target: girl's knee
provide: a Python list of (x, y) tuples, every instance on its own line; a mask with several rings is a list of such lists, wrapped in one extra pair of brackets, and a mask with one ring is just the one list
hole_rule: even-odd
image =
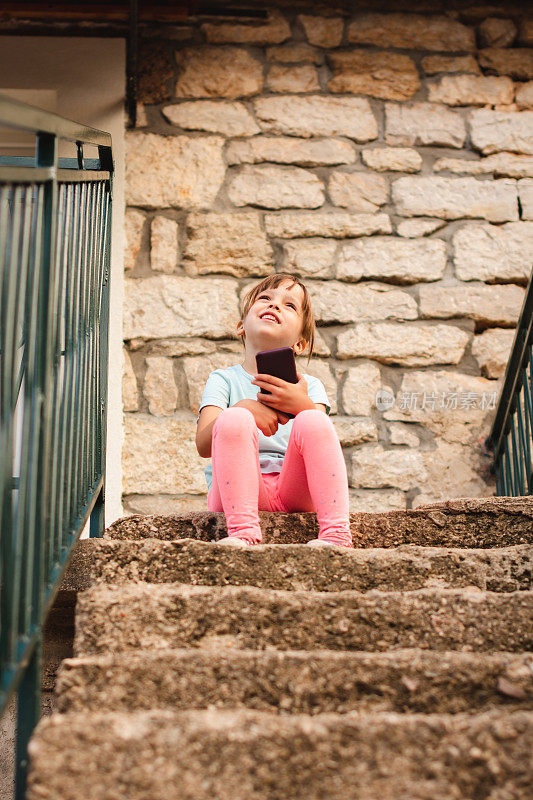
[(307, 409), (298, 413), (294, 421), (293, 426), (307, 430), (321, 430), (333, 428), (333, 424), (330, 418), (322, 411), (318, 409)]
[(246, 408), (233, 406), (225, 409), (221, 412), (215, 421), (213, 428), (213, 433), (222, 431), (226, 434), (240, 434), (251, 429), (255, 430), (256, 428), (254, 416), (250, 410)]

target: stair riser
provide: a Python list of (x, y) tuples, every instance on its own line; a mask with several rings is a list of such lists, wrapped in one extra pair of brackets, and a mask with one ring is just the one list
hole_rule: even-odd
[(133, 715), (58, 715), (41, 722), (30, 748), (31, 767), (27, 800), (85, 799), (108, 800), (112, 797), (142, 800), (264, 800), (281, 797), (285, 800), (375, 800), (447, 798), (458, 800), (488, 796), (530, 800), (530, 758), (533, 745), (533, 720), (531, 714), (493, 712), (475, 717), (399, 717), (393, 714), (344, 717), (333, 715), (285, 718), (250, 713), (190, 712)]
[(307, 590), (326, 591), (411, 590), (433, 586), (452, 588), (473, 586), (494, 591), (530, 590), (533, 567), (533, 548), (526, 545), (485, 551), (412, 547), (411, 552), (391, 550), (352, 550), (345, 552), (327, 549), (316, 550), (292, 546), (250, 548), (245, 550), (186, 540), (171, 542), (153, 540), (125, 541), (86, 540), (80, 543), (79, 551), (66, 578), (68, 585), (83, 590), (99, 579), (114, 584), (130, 581), (146, 581), (152, 583), (184, 583), (198, 585), (244, 585), (286, 590)]
[(273, 712), (314, 714), (323, 712), (376, 711), (453, 713), (497, 707), (533, 709), (533, 658), (509, 654), (494, 656), (453, 653), (438, 654), (415, 651), (393, 654), (343, 653), (281, 653), (238, 651), (222, 654), (196, 650), (110, 658), (70, 659), (64, 662), (57, 682), (57, 709), (62, 712), (90, 710), (125, 711), (161, 708), (177, 709), (240, 707)]
[(271, 646), (281, 649), (386, 650), (391, 647), (418, 647), (423, 649), (480, 651), (497, 650), (515, 651), (530, 650), (533, 643), (533, 592), (502, 594), (455, 590), (441, 590), (404, 593), (314, 593), (271, 591), (251, 588), (187, 587), (132, 584), (114, 589), (96, 587), (78, 596), (74, 655), (115, 652), (131, 648), (198, 647), (231, 647), (258, 649)]

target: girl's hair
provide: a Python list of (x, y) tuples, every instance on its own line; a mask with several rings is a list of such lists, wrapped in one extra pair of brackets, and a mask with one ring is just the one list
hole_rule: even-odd
[[(297, 276), (289, 273), (276, 273), (265, 278), (249, 290), (242, 302), (241, 321), (243, 321), (258, 297), (262, 292), (270, 288), (276, 288), (286, 281), (290, 281), (292, 285), (297, 285), (301, 287), (303, 291), (302, 318), (302, 325), (301, 336), (305, 339), (308, 349), (309, 347), (308, 364), (312, 354), (314, 345), (315, 323), (314, 317), (311, 306), (310, 296), (306, 287)], [(244, 344), (244, 333), (240, 335)]]

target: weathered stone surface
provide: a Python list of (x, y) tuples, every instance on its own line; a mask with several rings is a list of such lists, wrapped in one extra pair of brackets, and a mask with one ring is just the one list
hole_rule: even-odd
[(171, 417), (156, 417), (146, 414), (125, 415), (125, 440), (123, 450), (123, 492), (127, 494), (134, 493), (149, 494), (164, 493), (177, 494), (185, 492), (203, 493), (205, 489), (204, 463), (196, 451), (195, 440), (196, 424), (194, 415), (189, 412), (179, 412)]
[(426, 370), (405, 372), (393, 407), (383, 413), (383, 417), (390, 421), (417, 422), (435, 434), (439, 440), (472, 447), (469, 457), (463, 459), (472, 464), (475, 460), (480, 467), (477, 441), (483, 432), (488, 433), (487, 422), (493, 418), (497, 392), (500, 388), (498, 383), (481, 377), (445, 370)]
[(276, 10), (271, 10), (267, 21), (253, 24), (241, 24), (229, 22), (204, 23), (201, 27), (207, 41), (215, 44), (236, 43), (263, 45), (275, 44), (283, 42), (290, 37), (290, 26), (286, 19)]
[(425, 220), (423, 219), (409, 219), (398, 223), (397, 230), (398, 235), (407, 238), (414, 238), (422, 236), (426, 236), (442, 228), (445, 224), (444, 220), (432, 219)]
[[(178, 711), (170, 709), (131, 712), (54, 714), (41, 721), (31, 749), (32, 763), (28, 800), (48, 800), (68, 795), (64, 787), (77, 787), (79, 796), (111, 797), (117, 783), (126, 786), (130, 800), (145, 796), (175, 800), (186, 786), (194, 787), (197, 800), (221, 797), (227, 788), (235, 800), (242, 800), (254, 794), (261, 800), (268, 794), (253, 787), (266, 784), (272, 796), (291, 798), (323, 794), (330, 800), (340, 800), (355, 771), (349, 765), (366, 765), (356, 772), (362, 798), (374, 796), (375, 786), (397, 784), (404, 796), (415, 797), (417, 784), (438, 785), (443, 797), (460, 796), (461, 790), (473, 797), (478, 782), (471, 763), (492, 765), (490, 780), (495, 796), (526, 800), (531, 742), (531, 712), (494, 709), (482, 714), (411, 714), (391, 712), (380, 714), (374, 710), (349, 714), (276, 714), (239, 708), (218, 709), (215, 704), (208, 709)], [(469, 593), (452, 592), (444, 605), (434, 591), (426, 597), (410, 597), (400, 612), (400, 597), (383, 602), (381, 591), (372, 602), (366, 596), (358, 614), (350, 609), (347, 623), (345, 607), (331, 609), (331, 599), (323, 596), (316, 612), (307, 619), (303, 600), (293, 601), (287, 614), (288, 644), (276, 645), (299, 650), (296, 626), (315, 627), (328, 647), (327, 636), (338, 643), (346, 624), (351, 634), (358, 625), (359, 635), (350, 649), (364, 649), (362, 634), (375, 626), (374, 639), (390, 626), (381, 649), (403, 647), (409, 624), (417, 623), (409, 639), (422, 635), (430, 642), (441, 636), (440, 656), (452, 640), (458, 650), (460, 634), (470, 643), (482, 619), (485, 632), (492, 621), (500, 642), (511, 601), (490, 600), (486, 608)], [(242, 588), (232, 604), (241, 603), (241, 614), (226, 615), (224, 603), (206, 605), (206, 612), (216, 620), (216, 633), (240, 628), (234, 621), (250, 609), (247, 629), (256, 618), (269, 618), (277, 614), (281, 601), (259, 604), (254, 592)], [(166, 602), (151, 596), (137, 626), (148, 615), (149, 626), (143, 640), (163, 642), (172, 608), (182, 608), (181, 591), (173, 590)], [(186, 608), (199, 607), (182, 632), (198, 634), (201, 616), (199, 597), (186, 599)], [(267, 764), (290, 765), (290, 769), (258, 770), (255, 762), (259, 751)], [(412, 685), (407, 672), (401, 690), (402, 701), (412, 693), (406, 687)], [(61, 742), (65, 766), (57, 770), (57, 743)], [(127, 768), (132, 751), (135, 755), (135, 770)], [(115, 600), (111, 619), (118, 615), (120, 603)], [(527, 605), (521, 601), (520, 620), (527, 614)], [(272, 680), (268, 676), (258, 681), (265, 688)], [(331, 673), (326, 667), (316, 665), (323, 676)], [(299, 671), (315, 684), (306, 667)], [(403, 619), (402, 634), (398, 631), (397, 618)], [(234, 674), (247, 673), (245, 666), (235, 669)], [(165, 675), (164, 668), (154, 668), (154, 674)], [(143, 605), (140, 597), (134, 604), (136, 611)], [(357, 682), (358, 693), (368, 680)], [(305, 747), (295, 749), (295, 742), (305, 742)], [(453, 615), (446, 625), (443, 614)], [(121, 638), (126, 623), (120, 620)], [(236, 694), (228, 687), (228, 697)]]
[(243, 49), (235, 47), (187, 47), (177, 52), (176, 57), (180, 72), (176, 86), (176, 97), (219, 97), (232, 99), (251, 96), (259, 93), (263, 87), (263, 69), (260, 62)]
[(388, 143), (394, 145), (438, 145), (461, 148), (465, 142), (466, 134), (465, 123), (460, 115), (441, 105), (423, 102), (407, 106), (390, 103), (385, 104), (386, 131), (385, 138)]
[(427, 473), (427, 479), (419, 483), (418, 487), (419, 491), (413, 499), (413, 507), (450, 498), (458, 498), (464, 496), (481, 496), (491, 494), (494, 489), (483, 479), (483, 474), (488, 475), (488, 463), (482, 464), (478, 455), (472, 452), (474, 447), (473, 443), (467, 446), (443, 441), (437, 441), (436, 449), (432, 451), (424, 451), (422, 455), (423, 463)]
[(270, 67), (267, 77), (266, 87), (269, 91), (282, 93), (291, 92), (309, 92), (320, 90), (317, 71), (312, 65), (299, 65), (289, 66), (281, 64), (275, 64)]
[(520, 287), (513, 285), (499, 285), (491, 286), (470, 283), (452, 286), (444, 286), (440, 284), (420, 286), (420, 312), (422, 317), (437, 318), (443, 318), (466, 317), (484, 325), (491, 325), (512, 326), (516, 324), (524, 298), (524, 290)]
[(313, 354), (317, 356), (331, 356), (331, 350), (322, 333), (319, 328), (315, 328), (314, 343), (313, 350)]
[(190, 513), (195, 511), (200, 512), (205, 512), (207, 508), (206, 495), (197, 494), (199, 495), (188, 494), (172, 495), (168, 494), (162, 495), (153, 495), (134, 494), (130, 495), (123, 495), (123, 502), (125, 513), (146, 515), (153, 514), (175, 514)]
[(146, 342), (142, 339), (134, 339), (130, 341), (130, 350), (134, 343), (138, 342), (140, 347), (144, 346), (148, 355), (164, 355), (170, 357), (180, 357), (186, 355), (200, 355), (217, 352), (229, 352), (236, 353), (240, 355), (242, 351), (241, 341), (221, 340), (215, 341), (197, 338), (187, 338), (170, 337), (168, 338), (160, 338)]
[(446, 325), (428, 325), (424, 324), (408, 325), (390, 322), (362, 322), (338, 335), (337, 344), (337, 354), (339, 358), (362, 357), (372, 358), (382, 363), (409, 366), (420, 366), (432, 364), (457, 364), (463, 356), (466, 346), (470, 339), (469, 334), (457, 327)]
[(509, 112), (498, 111), (487, 109), (477, 109), (470, 112), (471, 139), (473, 147), (485, 154), (495, 153), (501, 151), (507, 151), (529, 155), (533, 155), (533, 136), (531, 132), (533, 128), (533, 111)]
[(458, 231), (453, 238), (455, 273), (462, 280), (479, 280), (491, 282), (512, 281), (527, 281), (531, 271), (531, 261), (533, 250), (533, 222), (514, 222), (498, 226), (482, 223), (467, 224)]
[(508, 19), (495, 17), (489, 17), (482, 21), (478, 28), (480, 43), (483, 47), (507, 47), (512, 44), (517, 34), (517, 29), (512, 19)]
[(259, 166), (245, 166), (231, 181), (228, 188), (228, 196), (231, 202), (237, 206), (254, 205), (269, 208), (317, 208), (323, 204), (325, 196), (323, 184), (317, 176), (310, 172), (297, 167)]
[(390, 236), (374, 236), (341, 245), (337, 269), (337, 278), (359, 281), (363, 278), (373, 278), (401, 283), (415, 283), (419, 281), (433, 281), (442, 277), (446, 264), (446, 243), (439, 239), (410, 241)]
[(222, 134), (226, 136), (250, 136), (259, 132), (259, 128), (253, 117), (243, 103), (226, 101), (197, 100), (199, 101), (186, 101), (176, 105), (166, 106), (163, 110), (163, 114), (172, 124), (185, 129), (208, 131)]
[(389, 216), (383, 213), (371, 214), (358, 214), (341, 210), (323, 212), (319, 211), (291, 211), (265, 215), (265, 225), (267, 233), (271, 236), (285, 238), (315, 236), (322, 236), (340, 238), (361, 236), (376, 233), (390, 233), (392, 228)]
[(533, 180), (529, 179), (525, 179), (518, 182), (518, 190), (521, 208), (521, 217), (525, 220), (533, 220)]
[(123, 347), (123, 363), (122, 386), (122, 392), (123, 410), (127, 412), (133, 412), (139, 410), (139, 402), (137, 382), (129, 354), (127, 350)]
[(167, 416), (172, 415), (178, 404), (178, 390), (174, 377), (172, 359), (162, 356), (153, 356), (146, 359), (147, 369), (144, 380), (143, 389), (143, 394), (148, 403), (150, 413), (156, 416)]
[(173, 65), (167, 49), (158, 43), (150, 41), (145, 38), (141, 38), (139, 44), (137, 78), (137, 98), (144, 103), (151, 104), (164, 102), (170, 98), (170, 82), (173, 77)]
[(125, 236), (124, 267), (125, 271), (134, 269), (136, 259), (140, 251), (141, 247), (145, 217), (141, 212), (131, 208), (127, 208), (125, 212)]
[(178, 225), (176, 221), (162, 216), (157, 216), (152, 220), (151, 229), (151, 266), (153, 270), (170, 274), (175, 271), (179, 260), (178, 237)]
[(499, 75), (508, 75), (518, 80), (529, 80), (533, 78), (533, 49), (522, 48), (513, 49), (507, 48), (489, 48), (483, 49), (478, 52), (478, 57), (481, 67), (495, 72)]
[(254, 101), (255, 112), (261, 127), (264, 131), (303, 137), (343, 135), (361, 142), (368, 141), (376, 138), (378, 134), (377, 123), (368, 101), (362, 98), (348, 97), (327, 97), (319, 96), (301, 97), (288, 95), (281, 97), (263, 97)]
[(299, 239), (288, 241), (283, 245), (284, 255), (283, 267), (285, 271), (293, 272), (310, 277), (332, 277), (333, 266), (337, 247), (337, 242), (333, 239), (312, 238), (308, 239)]
[(188, 237), (184, 255), (184, 267), (189, 274), (203, 274), (222, 272), (240, 277), (250, 275), (267, 275), (274, 271), (272, 260), (272, 249), (261, 226), (257, 212), (219, 213), (191, 213), (187, 219), (187, 227)]
[(229, 164), (233, 164), (269, 162), (306, 166), (347, 164), (356, 162), (356, 153), (351, 143), (335, 139), (300, 139), (292, 137), (276, 136), (264, 136), (255, 136), (250, 139), (230, 142), (227, 151), (227, 160)]
[(186, 357), (181, 360), (187, 381), (189, 397), (189, 407), (196, 415), (199, 411), (203, 390), (208, 377), (211, 372), (219, 368), (224, 369), (241, 361), (234, 353), (223, 353), (217, 352), (213, 354), (197, 357)]
[(421, 63), (425, 73), (428, 75), (432, 75), (440, 73), (451, 73), (480, 74), (481, 70), (475, 58), (471, 55), (455, 57), (454, 56), (430, 55), (423, 58)]
[(387, 180), (381, 176), (362, 172), (349, 173), (336, 171), (329, 177), (328, 192), (333, 205), (348, 207), (356, 211), (368, 213), (378, 211), (379, 207), (387, 202), (389, 194), (389, 188)]
[(395, 510), (405, 510), (406, 506), (406, 498), (404, 493), (399, 490), (386, 490), (376, 489), (372, 490), (358, 489), (349, 489), (350, 509), (355, 513), (382, 513)]
[(434, 172), (448, 171), (455, 173), (463, 173), (475, 175), (493, 173), (495, 177), (507, 177), (512, 178), (533, 177), (533, 157), (502, 152), (475, 160), (471, 159), (461, 159), (443, 158), (436, 161), (433, 166)]
[(524, 17), (520, 20), (519, 27), (519, 40), (521, 44), (528, 45), (533, 45), (533, 18), (529, 17)]
[(315, 281), (306, 283), (312, 299), (312, 305), (315, 317), (318, 322), (329, 323), (352, 323), (359, 320), (402, 319), (414, 319), (418, 316), (417, 305), (415, 301), (408, 293), (385, 284), (371, 283), (360, 285), (354, 285), (336, 281), (327, 281), (323, 282)]
[[(350, 514), (350, 526), (357, 546), (362, 548), (397, 547), (402, 544), (415, 544), (423, 546), (474, 548), (490, 548), (531, 544), (533, 527), (533, 508), (530, 498), (492, 497), (469, 497), (430, 505), (424, 508), (384, 514)], [(167, 517), (153, 517), (129, 516), (116, 521), (104, 531), (104, 539), (134, 540), (155, 538), (172, 541), (185, 538), (207, 541), (217, 540), (228, 534), (223, 512), (206, 512)], [(259, 516), (264, 544), (304, 543), (318, 534), (316, 513), (280, 513), (260, 512)]]
[(145, 279), (125, 281), (124, 322), (124, 338), (162, 338), (170, 336), (206, 336), (216, 338), (233, 335), (239, 312), (236, 285), (231, 279), (204, 279), (200, 281), (190, 277), (172, 276), (159, 276)]
[(389, 171), (416, 172), (420, 171), (422, 164), (422, 158), (416, 150), (408, 148), (379, 147), (371, 149), (363, 149), (361, 155), (363, 163), (375, 170), (380, 171)]
[(392, 444), (405, 445), (412, 447), (418, 447), (420, 443), (419, 437), (413, 432), (411, 427), (405, 424), (399, 423), (394, 423), (390, 425), (390, 440)]
[(518, 86), (516, 90), (515, 102), (519, 109), (533, 109), (533, 81), (529, 81)]
[(514, 85), (511, 79), (506, 77), (494, 77), (471, 75), (458, 75), (456, 76), (444, 76), (434, 82), (428, 83), (428, 98), (430, 102), (439, 102), (454, 106), (460, 106), (508, 104), (513, 101), (514, 91)]
[(343, 34), (344, 24), (344, 20), (340, 17), (327, 17), (308, 15), (299, 15), (298, 18), (304, 29), (307, 38), (310, 44), (326, 48), (337, 47), (341, 43)]
[(414, 62), (407, 56), (386, 51), (371, 53), (361, 49), (361, 51), (335, 52), (329, 54), (328, 59), (333, 75), (327, 85), (330, 92), (363, 94), (382, 99), (393, 100), (406, 100), (413, 96), (420, 87), (420, 79)]
[(309, 365), (305, 357), (296, 358), (296, 363), (297, 371), (301, 374), (308, 374), (319, 379), (324, 385), (331, 409), (330, 413), (335, 415), (338, 409), (337, 398), (338, 387), (336, 379), (332, 373), (327, 361), (311, 358)]
[(364, 487), (385, 488), (389, 487), (404, 490), (412, 489), (427, 478), (427, 473), (423, 464), (422, 453), (411, 450), (385, 449), (380, 445), (365, 445), (354, 451), (351, 461), (350, 485), (357, 488)]
[(322, 54), (308, 44), (301, 42), (273, 46), (267, 48), (266, 53), (267, 61), (271, 61), (283, 63), (310, 63), (318, 65), (322, 63)]
[(494, 223), (518, 220), (517, 192), (516, 183), (508, 179), (501, 179), (493, 181), (479, 181), (474, 178), (455, 178), (427, 176), (400, 177), (392, 183), (392, 197), (397, 213), (403, 216), (433, 216), (447, 219), (474, 218), (481, 217)]
[(211, 206), (223, 182), (225, 170), (222, 154), (223, 139), (215, 136), (196, 138), (185, 136), (167, 137), (149, 133), (126, 132), (126, 202), (150, 208), (170, 206), (184, 208), (203, 208)]
[[(422, 649), (487, 651), (493, 650), (522, 651), (528, 647), (531, 634), (532, 592), (481, 592), (472, 588), (456, 589), (429, 588), (410, 591), (336, 592), (269, 590), (247, 586), (196, 586), (173, 584), (130, 583), (114, 588), (101, 583), (78, 596), (76, 613), (81, 624), (77, 625), (74, 646), (75, 655), (128, 651), (184, 647), (208, 647), (222, 643), (241, 649), (321, 650), (326, 649), (383, 651), (416, 645)], [(246, 724), (236, 741), (247, 741), (255, 726)], [(220, 749), (220, 711), (216, 711), (216, 747)], [(390, 456), (396, 458), (415, 454), (395, 449)], [(271, 735), (279, 738), (281, 717), (277, 717), (277, 724)], [(241, 786), (243, 768), (240, 762), (235, 777)], [(197, 794), (198, 800), (211, 797), (211, 791)], [(269, 625), (257, 625), (258, 619), (271, 620)], [(239, 792), (238, 799), (249, 796), (248, 792)], [(292, 731), (290, 741), (293, 748), (296, 734)], [(334, 792), (335, 800), (344, 796), (341, 792)], [(525, 759), (529, 748), (522, 748), (521, 753)], [(294, 777), (291, 773), (289, 786), (294, 786)], [(167, 794), (158, 792), (155, 797), (161, 798)], [(227, 729), (235, 731), (235, 721)], [(177, 755), (174, 738), (173, 759)], [(342, 752), (348, 739), (345, 733)], [(206, 755), (202, 736), (202, 754)], [(367, 444), (363, 449), (377, 449)], [(179, 738), (184, 736), (180, 725)], [(128, 734), (128, 749), (132, 739)]]
[(472, 345), (472, 353), (476, 359), (484, 376), (490, 379), (498, 379), (503, 377), (506, 368), (515, 334), (513, 329), (509, 330), (494, 328), (488, 330), (474, 338)]
[[(527, 654), (439, 652), (416, 650), (379, 653), (354, 652), (228, 651), (187, 649), (64, 659), (57, 684), (58, 711), (71, 713), (105, 705), (106, 711), (134, 711), (143, 708), (202, 708), (228, 706), (251, 707), (264, 711), (314, 714), (318, 712), (409, 711), (433, 713), (489, 710), (498, 705), (509, 709), (509, 699), (498, 690), (498, 683), (504, 679), (530, 697), (532, 680)], [(381, 557), (366, 557), (365, 551), (351, 551), (345, 560), (337, 559), (331, 582), (339, 591), (370, 586), (384, 588), (388, 574), (399, 575), (398, 588), (424, 588), (424, 579), (429, 583), (432, 574), (448, 588), (477, 578), (480, 570), (470, 553), (455, 567), (456, 553), (428, 552), (423, 562), (419, 547), (404, 553), (387, 552)], [(220, 553), (219, 548), (204, 542), (156, 543), (143, 546), (143, 552), (153, 554), (159, 562), (161, 552), (169, 559), (169, 569), (178, 567), (183, 583), (204, 580), (207, 573), (216, 572), (221, 582), (228, 573), (250, 576), (248, 583), (259, 579), (247, 552)], [(282, 553), (278, 547), (264, 549), (264, 573), (277, 581), (274, 588), (323, 590), (329, 565), (323, 562), (325, 554), (312, 552), (314, 563), (301, 561), (302, 548), (288, 546)], [(401, 492), (377, 490), (366, 495), (403, 497)], [(376, 691), (361, 695), (361, 686), (374, 686)], [(111, 543), (99, 541), (95, 544), (103, 551)], [(118, 560), (123, 553), (118, 548), (111, 552)], [(139, 686), (139, 692), (131, 693), (131, 685)], [(287, 571), (283, 570), (282, 557), (287, 559)], [(492, 564), (496, 561), (492, 553), (486, 553)], [(417, 689), (406, 692), (406, 682)], [(417, 566), (416, 578), (408, 574)], [(188, 567), (181, 566), (187, 557)]]
[(456, 21), (444, 16), (427, 16), (419, 14), (391, 13), (383, 14), (371, 13), (357, 16), (348, 29), (348, 41), (353, 43), (368, 44), (377, 46), (410, 49), (445, 51), (475, 51), (475, 35), (472, 29)]
[[(376, 364), (369, 361), (347, 369), (341, 392), (343, 409), (346, 414), (354, 416), (369, 416), (374, 408), (376, 394), (382, 384), (380, 370)], [(344, 371), (339, 367), (338, 371), (341, 376)]]
[(378, 431), (376, 426), (370, 418), (366, 417), (336, 416), (332, 418), (341, 445), (345, 447), (349, 447), (366, 442), (378, 440)]

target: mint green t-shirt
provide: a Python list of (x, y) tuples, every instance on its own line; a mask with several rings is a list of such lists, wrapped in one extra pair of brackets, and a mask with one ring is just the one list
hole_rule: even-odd
[[(256, 400), (259, 387), (252, 383), (253, 376), (246, 371), (239, 363), (224, 369), (217, 369), (208, 376), (201, 399), (200, 410), (205, 406), (212, 405), (224, 409), (232, 406), (244, 399)], [(267, 437), (259, 430), (259, 459), (261, 473), (280, 473), (284, 457), (288, 444), (293, 422), (292, 418), (284, 425), (279, 425), (275, 434)], [(325, 404), (328, 416), (330, 412), (330, 406), (324, 386), (320, 380), (308, 374), (304, 374), (307, 384), (308, 395), (313, 402)], [(210, 463), (204, 471), (209, 492), (212, 482), (212, 468)]]

